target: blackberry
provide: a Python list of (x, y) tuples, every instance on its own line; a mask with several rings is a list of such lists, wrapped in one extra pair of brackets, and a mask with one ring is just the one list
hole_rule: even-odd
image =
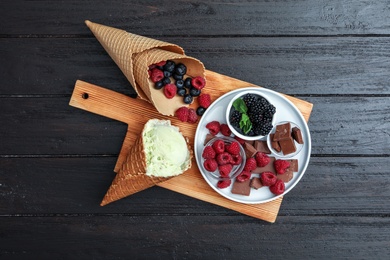
[(250, 114), (249, 117), (250, 121), (254, 124), (259, 124), (263, 119), (263, 114), (259, 113), (254, 113), (256, 114)]
[(235, 110), (231, 113), (230, 118), (230, 123), (234, 126), (239, 127), (239, 123), (241, 119), (241, 113), (239, 111)]
[(275, 113), (276, 113), (276, 109), (274, 105), (270, 104), (269, 105), (264, 112), (264, 116), (270, 118), (272, 118)]
[(242, 98), (249, 110), (249, 106), (250, 107), (255, 103), (257, 98), (256, 95), (252, 94), (247, 94)]
[(257, 135), (261, 135), (265, 136), (266, 135), (272, 130), (273, 126), (271, 122), (264, 122), (264, 121), (259, 124), (253, 125), (253, 130), (256, 136)]

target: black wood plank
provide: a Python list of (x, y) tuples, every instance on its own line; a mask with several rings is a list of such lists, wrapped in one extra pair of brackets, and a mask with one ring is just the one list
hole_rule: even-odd
[[(96, 154), (108, 155), (118, 154), (122, 145), (126, 131), (128, 125), (69, 106), (67, 97), (43, 98), (1, 98), (2, 122), (0, 126), (0, 138), (2, 142), (0, 149), (0, 155), (54, 155), (73, 154), (77, 155)], [(315, 105), (308, 125), (310, 129), (312, 142), (312, 154), (325, 156), (330, 155), (348, 155), (363, 156), (384, 155), (389, 156), (390, 122), (387, 117), (390, 113), (390, 103), (388, 97), (356, 97), (302, 97)]]
[[(255, 38), (167, 38), (160, 38), (178, 44), (187, 50), (187, 54), (202, 60), (208, 69), (258, 85), (274, 89), (282, 93), (298, 95), (329, 95), (339, 94), (348, 95), (352, 94), (365, 95), (390, 95), (388, 76), (390, 69), (390, 50), (388, 46), (389, 38), (357, 38), (351, 37), (321, 38)], [(77, 78), (130, 95), (135, 93), (119, 69), (104, 50), (96, 39), (53, 39), (0, 39), (0, 63), (7, 66), (0, 66), (0, 95), (33, 95), (70, 94)]]
[[(78, 214), (116, 214), (143, 215), (147, 214), (178, 215), (185, 216), (189, 214), (238, 215), (242, 214), (158, 187), (154, 187), (103, 207), (99, 205), (114, 177), (113, 169), (116, 161), (116, 157), (92, 157), (90, 158), (0, 158), (0, 215), (5, 216), (25, 215)], [(343, 157), (331, 157), (327, 158), (313, 157), (304, 176), (294, 189), (285, 196), (278, 216), (313, 216), (387, 216), (390, 211), (390, 183), (388, 178), (390, 166), (390, 158), (376, 157), (365, 158)]]
[(281, 217), (276, 224), (265, 224), (257, 220), (241, 216), (177, 216), (89, 216), (76, 217), (70, 216), (1, 218), (0, 227), (1, 241), (0, 256), (10, 259), (31, 258), (91, 259), (194, 259), (256, 259), (260, 258), (275, 259), (388, 259), (390, 255), (389, 239), (390, 223), (389, 218), (361, 217), (305, 217)]
[(134, 1), (130, 2), (121, 0), (111, 1), (48, 1), (43, 4), (35, 1), (7, 0), (0, 3), (0, 34), (15, 36), (22, 35), (29, 37), (36, 35), (50, 35), (79, 34), (88, 35), (88, 31), (83, 23), (85, 19), (125, 29), (135, 33), (147, 35), (208, 35), (324, 35), (366, 34), (389, 34), (389, 9), (387, 0), (379, 0), (372, 2), (361, 0), (354, 0), (296, 1), (292, 0), (280, 1), (244, 1), (240, 0), (224, 2), (218, 1), (150, 1)]

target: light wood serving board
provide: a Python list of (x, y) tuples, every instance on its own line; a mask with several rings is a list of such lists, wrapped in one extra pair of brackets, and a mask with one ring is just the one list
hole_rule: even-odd
[[(169, 117), (159, 114), (152, 104), (137, 98), (132, 98), (122, 94), (85, 82), (77, 80), (69, 105), (123, 122), (129, 125), (114, 171), (118, 171), (127, 155), (127, 152), (134, 142), (135, 139), (141, 132), (145, 123), (152, 118), (171, 120), (172, 124), (178, 126), (183, 134), (189, 138), (190, 145), (193, 147), (197, 124), (184, 123), (173, 117)], [(270, 202), (261, 204), (244, 204), (232, 201), (220, 195), (211, 188), (203, 178), (198, 168), (194, 157), (192, 163), (192, 167), (183, 174), (158, 184), (158, 186), (233, 210), (269, 222), (275, 222), (283, 198), (282, 197)], [(206, 70), (207, 85), (204, 91), (211, 95), (212, 102), (220, 96), (232, 90), (255, 85), (214, 72)], [(300, 110), (307, 122), (312, 110), (313, 104), (290, 96), (284, 95)]]

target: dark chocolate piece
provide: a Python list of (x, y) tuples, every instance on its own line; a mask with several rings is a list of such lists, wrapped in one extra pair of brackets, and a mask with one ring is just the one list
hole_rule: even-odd
[(291, 134), (291, 126), (289, 122), (282, 124), (276, 126), (275, 132), (273, 137), (272, 141), (277, 141), (286, 140), (290, 138)]
[(299, 144), (303, 144), (304, 143), (301, 131), (298, 127), (293, 127), (292, 130), (292, 136), (295, 141)]
[(246, 154), (246, 158), (250, 158), (254, 156), (257, 152), (257, 150), (252, 145), (247, 142), (245, 142), (244, 145), (244, 149)]
[(262, 152), (267, 154), (271, 154), (271, 152), (267, 145), (267, 142), (265, 141), (255, 140), (254, 145), (255, 149), (259, 152)]
[(256, 173), (261, 173), (267, 171), (274, 173), (276, 173), (274, 166), (275, 157), (271, 157), (270, 155), (270, 161), (266, 166), (262, 167), (258, 167), (254, 170), (251, 172)]
[(279, 141), (280, 146), (284, 155), (287, 155), (295, 152), (296, 150), (295, 144), (293, 139), (290, 135), (288, 139)]
[(251, 179), (249, 179), (243, 182), (239, 182), (236, 180), (233, 185), (231, 192), (231, 193), (240, 195), (249, 196), (250, 194), (251, 189), (250, 184)]
[(281, 146), (280, 148), (279, 142), (275, 141), (273, 141), (274, 135), (275, 134), (270, 134), (271, 145), (274, 150), (278, 152), (282, 151), (281, 150)]
[(257, 190), (262, 187), (263, 187), (262, 183), (260, 178), (256, 177), (255, 177), (251, 179), (250, 183), (250, 187), (251, 187)]

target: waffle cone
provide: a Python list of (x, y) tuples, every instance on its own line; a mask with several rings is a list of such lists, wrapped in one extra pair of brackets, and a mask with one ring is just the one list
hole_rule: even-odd
[(152, 103), (161, 114), (168, 115), (173, 115), (177, 108), (186, 105), (182, 102), (182, 98), (175, 97), (168, 102), (162, 91), (158, 91), (154, 89), (153, 84), (149, 79), (148, 71), (149, 65), (162, 61), (171, 60), (179, 61), (183, 63), (187, 66), (187, 74), (191, 76), (200, 76), (205, 77), (204, 73), (205, 69), (203, 63), (194, 58), (184, 55), (184, 51), (180, 46), (127, 32), (123, 30), (87, 21), (85, 22), (100, 43), (124, 74), (137, 93), (139, 97)]
[(142, 138), (141, 134), (136, 140), (134, 144), (131, 148), (126, 159), (123, 164), (121, 168), (115, 177), (109, 189), (105, 195), (100, 205), (103, 206), (115, 201), (133, 194), (153, 186), (163, 181), (170, 179), (171, 177), (166, 178), (162, 177), (151, 177), (146, 174), (146, 161)]

